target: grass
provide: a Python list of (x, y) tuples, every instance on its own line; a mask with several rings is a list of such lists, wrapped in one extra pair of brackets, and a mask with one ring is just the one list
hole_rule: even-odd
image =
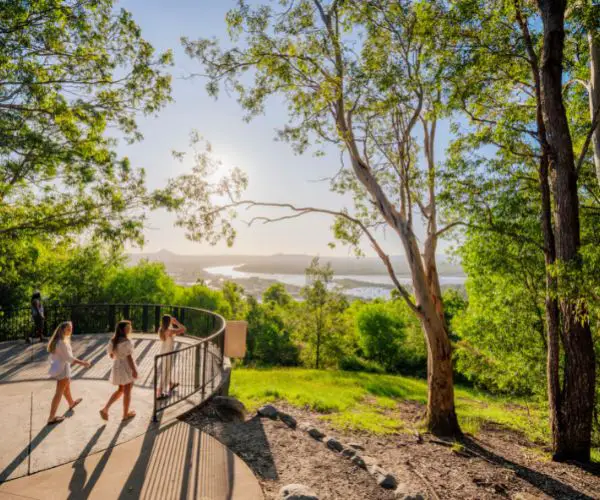
[[(427, 386), (425, 381), (408, 377), (352, 372), (311, 370), (295, 368), (259, 369), (237, 368), (233, 371), (232, 394), (243, 402), (249, 410), (254, 410), (265, 403), (280, 400), (301, 408), (307, 408), (323, 414), (321, 418), (330, 422), (333, 427), (344, 430), (365, 431), (376, 434), (386, 434), (402, 432), (412, 432), (414, 424), (403, 422), (397, 409), (397, 401), (409, 400), (425, 404), (427, 399)], [(505, 399), (458, 386), (455, 391), (457, 413), (463, 431), (475, 435), (479, 432), (483, 425), (492, 424), (520, 433), (532, 442), (541, 444), (548, 442), (548, 420), (547, 411), (544, 404)]]

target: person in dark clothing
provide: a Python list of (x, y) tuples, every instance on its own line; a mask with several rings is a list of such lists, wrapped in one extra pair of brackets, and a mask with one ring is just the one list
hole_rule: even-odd
[[(44, 341), (44, 325), (45, 319), (43, 306), (40, 292), (37, 291), (32, 294), (31, 301), (31, 312), (32, 318), (34, 325), (35, 335), (39, 337), (40, 341)], [(31, 343), (31, 339), (28, 331), (26, 339), (26, 343)]]

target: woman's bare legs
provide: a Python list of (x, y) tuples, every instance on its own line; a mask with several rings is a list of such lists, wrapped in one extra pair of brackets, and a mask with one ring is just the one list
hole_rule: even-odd
[(110, 408), (123, 394), (125, 386), (119, 384), (118, 388), (110, 397), (104, 408), (100, 412), (103, 419), (108, 420), (108, 412)]
[(56, 386), (56, 390), (51, 403), (50, 416), (49, 414), (48, 422), (53, 422), (56, 418), (56, 413), (61, 400), (67, 386), (68, 386), (69, 380), (70, 379), (66, 378), (61, 380), (58, 380)]
[(131, 383), (124, 386), (123, 413), (123, 419), (131, 418), (131, 417), (135, 416), (135, 411), (130, 411), (131, 395), (132, 388), (134, 383)]

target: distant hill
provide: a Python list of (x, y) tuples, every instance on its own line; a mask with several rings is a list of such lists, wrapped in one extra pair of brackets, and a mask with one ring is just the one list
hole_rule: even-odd
[[(239, 265), (241, 270), (248, 272), (283, 274), (303, 274), (313, 257), (308, 255), (296, 255), (278, 254), (270, 256), (242, 255), (179, 255), (167, 250), (161, 250), (154, 253), (128, 254), (129, 263), (134, 264), (143, 259), (162, 262), (166, 265), (168, 271), (179, 275), (191, 273), (198, 277), (203, 275), (202, 269), (209, 267)], [(382, 275), (387, 274), (387, 270), (379, 258), (375, 257), (367, 257), (358, 259), (353, 257), (321, 257), (323, 263), (330, 262), (336, 275)], [(439, 271), (442, 276), (464, 276), (461, 266), (448, 261), (445, 257), (441, 256), (438, 260)], [(409, 270), (403, 256), (393, 256), (391, 260), (398, 275), (409, 275)]]

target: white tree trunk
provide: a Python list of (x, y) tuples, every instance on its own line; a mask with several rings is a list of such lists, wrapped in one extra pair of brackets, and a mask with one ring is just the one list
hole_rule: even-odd
[[(593, 120), (595, 112), (600, 105), (600, 42), (594, 37), (595, 33), (591, 32), (588, 35), (588, 39), (590, 55), (590, 70), (589, 93), (589, 103), (591, 118)], [(597, 126), (592, 136), (592, 142), (594, 161), (597, 178), (600, 185), (600, 126)]]

